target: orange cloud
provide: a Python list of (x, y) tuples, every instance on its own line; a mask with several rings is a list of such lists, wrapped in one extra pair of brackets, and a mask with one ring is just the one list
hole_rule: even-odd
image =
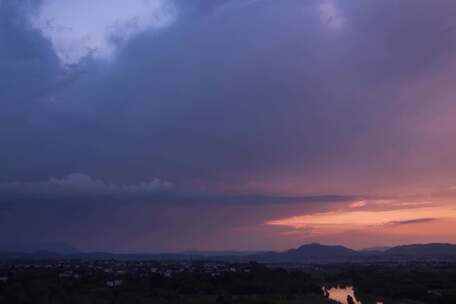
[[(423, 207), (416, 205), (421, 207), (406, 209), (379, 211), (365, 210), (342, 210), (327, 212), (295, 216), (270, 220), (265, 222), (266, 225), (289, 227), (291, 229), (301, 229), (310, 227), (319, 228), (319, 230), (324, 230), (332, 227), (340, 231), (349, 229), (364, 228), (379, 226), (395, 223), (402, 223), (415, 224), (422, 223), (424, 219), (434, 219), (456, 219), (456, 208), (448, 205), (438, 206), (427, 206)], [(366, 205), (356, 202), (355, 207), (360, 207)], [(354, 208), (353, 204), (348, 207)]]

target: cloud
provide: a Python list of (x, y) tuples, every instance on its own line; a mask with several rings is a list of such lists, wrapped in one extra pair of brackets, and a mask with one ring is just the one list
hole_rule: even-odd
[[(152, 244), (191, 242), (204, 244), (230, 238), (232, 245), (277, 244), (288, 241), (278, 235), (255, 232), (245, 239), (230, 230), (234, 227), (310, 214), (321, 220), (340, 207), (331, 202), (338, 201), (346, 205), (364, 199), (368, 204), (348, 211), (368, 211), (366, 219), (378, 219), (388, 210), (434, 207), (433, 191), (453, 184), (456, 170), (454, 137), (456, 54), (454, 23), (456, 6), (453, 0), (433, 1), (354, 0), (300, 1), (183, 0), (151, 2), (151, 9), (143, 9), (143, 1), (111, 1), (101, 11), (100, 6), (107, 1), (56, 1), (1, 0), (0, 6), (0, 164), (1, 202), (10, 209), (0, 222), (4, 237), (17, 238), (69, 238), (96, 247), (101, 238), (107, 248)], [(406, 216), (396, 213), (384, 222), (440, 217), (429, 212)], [(373, 198), (405, 197), (409, 195), (414, 199), (384, 205), (375, 203)], [(335, 221), (350, 223), (343, 215)], [(135, 209), (127, 202), (141, 202)], [(414, 200), (429, 202), (418, 207)], [(166, 189), (166, 181), (172, 181), (173, 187)], [(351, 214), (361, 221), (363, 214)], [(268, 233), (278, 227), (269, 225)], [(227, 216), (227, 208), (236, 209)], [(208, 236), (210, 229), (219, 231)], [(65, 63), (78, 63), (64, 68)], [(67, 174), (82, 171), (83, 175)]]
[(63, 204), (66, 200), (78, 199), (82, 197), (96, 199), (102, 197), (118, 199), (134, 199), (140, 197), (147, 197), (159, 193), (170, 191), (174, 187), (172, 183), (155, 178), (153, 178), (149, 181), (133, 185), (116, 185), (107, 183), (101, 180), (94, 179), (87, 175), (79, 173), (74, 173), (60, 179), (56, 178), (52, 178), (48, 181), (36, 182), (13, 182), (0, 184), (0, 201), (5, 200), (11, 201), (15, 199), (27, 198), (41, 200), (52, 199), (61, 199)]
[(418, 219), (414, 219), (399, 221), (393, 221), (388, 223), (388, 224), (395, 225), (404, 225), (417, 224), (430, 222), (439, 220), (437, 219), (439, 218), (416, 218)]
[(356, 201), (350, 204), (349, 207), (352, 208), (358, 208), (367, 206), (367, 202), (363, 200), (361, 201)]
[(428, 222), (441, 218), (456, 219), (456, 209), (451, 205), (445, 205), (441, 206), (436, 206), (420, 207), (391, 210), (365, 210), (361, 211), (341, 210), (301, 215), (294, 216), (270, 220), (265, 222), (266, 225), (281, 226), (289, 227), (292, 229), (297, 229), (310, 226), (319, 228), (324, 231), (326, 229), (332, 230), (365, 229), (372, 227), (388, 225), (403, 225)]
[(153, 178), (152, 181), (143, 183), (136, 185), (124, 185), (116, 186), (112, 184), (108, 184), (100, 180), (95, 180), (88, 176), (83, 174), (72, 174), (62, 179), (58, 179), (52, 178), (47, 184), (70, 190), (95, 193), (108, 193), (113, 191), (116, 192), (154, 192), (172, 189), (173, 184), (169, 182), (161, 180), (157, 178)]
[[(0, 161), (6, 165), (0, 173), (0, 181), (38, 180), (80, 171), (119, 184), (135, 184), (155, 175), (190, 187), (282, 193), (350, 193), (382, 191), (406, 183), (414, 184), (416, 175), (429, 176), (432, 165), (419, 160), (426, 156), (440, 153), (423, 142), (428, 137), (410, 135), (419, 121), (429, 121), (429, 108), (443, 103), (438, 99), (430, 105), (425, 101), (433, 98), (413, 98), (414, 108), (397, 104), (413, 104), (397, 98), (403, 86), (410, 87), (418, 75), (433, 75), (438, 66), (437, 57), (446, 60), (453, 52), (452, 35), (441, 27), (453, 20), (445, 14), (454, 8), (450, 2), (441, 3), (435, 15), (428, 15), (431, 10), (405, 3), (368, 1), (360, 3), (337, 1), (286, 1), (256, 1), (242, 6), (243, 1), (174, 1), (150, 1), (151, 9), (141, 9), (145, 2), (133, 1), (124, 7), (123, 2), (115, 1), (99, 10), (105, 1), (45, 1), (32, 12), (16, 9), (16, 18), (2, 18), (2, 51), (11, 55), (0, 67), (5, 76), (0, 79), (0, 95), (9, 105), (0, 114), (8, 127), (1, 131), (2, 145), (10, 148), (0, 150)], [(115, 47), (106, 26), (118, 20), (121, 28), (138, 13), (139, 20), (148, 20), (149, 12), (157, 12), (158, 17), (150, 27), (146, 21), (126, 37), (110, 63), (95, 58), (80, 60), (90, 49)], [(342, 15), (345, 25), (333, 33), (321, 22), (322, 4), (326, 13)], [(61, 69), (62, 54), (59, 48), (66, 49), (65, 39), (69, 39), (71, 61), (81, 61), (70, 69)], [(45, 26), (48, 19), (66, 27), (70, 25), (73, 34), (57, 35)], [(6, 0), (8, 7), (17, 7), (17, 1)], [(85, 5), (89, 20), (80, 17)], [(442, 157), (427, 157), (433, 165)], [(441, 138), (438, 142), (450, 146), (452, 142)], [(438, 172), (452, 172), (450, 164)], [(393, 16), (387, 25), (381, 16)], [(12, 16), (11, 11), (2, 7), (5, 16)], [(79, 44), (79, 37), (93, 37)], [(403, 17), (396, 14), (398, 9), (407, 13)], [(435, 92), (426, 81), (426, 91)], [(266, 185), (257, 190), (250, 185)], [(390, 109), (399, 109), (393, 116)]]
[(64, 65), (78, 64), (84, 57), (91, 56), (97, 59), (111, 59), (118, 47), (123, 45), (134, 35), (150, 29), (158, 29), (166, 27), (173, 23), (178, 16), (173, 1), (157, 0), (135, 0), (127, 2), (120, 0), (99, 0), (95, 1), (85, 0), (80, 1), (62, 0), (44, 0), (38, 13), (31, 17), (31, 22), (34, 27), (42, 32), (44, 36), (50, 40), (56, 53)]
[(337, 5), (336, 1), (330, 0), (322, 0), (318, 7), (321, 17), (321, 22), (326, 25), (329, 29), (334, 30), (342, 30), (345, 25), (346, 25), (346, 21), (341, 10)]
[(187, 204), (222, 204), (236, 205), (277, 204), (328, 203), (351, 201), (355, 196), (335, 195), (291, 196), (280, 196), (257, 194), (243, 194), (221, 193), (178, 188), (171, 182), (153, 178), (149, 181), (131, 185), (122, 184), (118, 185), (105, 182), (80, 173), (75, 173), (62, 178), (52, 178), (48, 181), (34, 182), (14, 182), (0, 184), (0, 202), (17, 203), (38, 202), (44, 206), (48, 203), (53, 203), (57, 201), (61, 204), (79, 202), (85, 204), (89, 204), (97, 202), (108, 203), (122, 202), (127, 203), (158, 203)]

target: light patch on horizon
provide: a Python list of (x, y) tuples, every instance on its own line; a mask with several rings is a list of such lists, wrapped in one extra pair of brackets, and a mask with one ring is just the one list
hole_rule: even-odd
[(359, 201), (356, 201), (350, 204), (349, 207), (352, 208), (356, 208), (365, 207), (367, 204), (367, 202), (363, 200)]
[(49, 39), (58, 57), (63, 65), (77, 64), (82, 59), (88, 56), (98, 59), (109, 60), (114, 56), (116, 49), (137, 33), (150, 29), (160, 29), (168, 26), (175, 21), (177, 13), (172, 1), (158, 0), (134, 0), (126, 2), (121, 0), (103, 0), (99, 1), (81, 0), (77, 1), (65, 0), (45, 0), (38, 14), (31, 18), (32, 26), (41, 31), (44, 36)]
[(335, 30), (342, 30), (346, 24), (346, 20), (340, 8), (331, 0), (327, 0), (321, 2), (318, 6), (318, 8), (320, 15), (321, 22), (330, 29)]

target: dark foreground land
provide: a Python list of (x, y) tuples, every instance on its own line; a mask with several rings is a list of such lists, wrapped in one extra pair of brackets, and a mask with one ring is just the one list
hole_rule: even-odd
[(376, 303), (456, 303), (456, 264), (443, 262), (397, 263), (388, 263), (371, 265), (351, 264), (340, 264), (319, 266), (285, 265), (271, 265), (252, 263), (193, 262), (169, 262), (79, 261), (60, 261), (26, 262), (11, 261), (0, 264), (0, 304), (65, 304), (170, 303), (307, 303), (315, 304), (324, 303), (335, 303), (325, 297), (322, 287), (343, 286), (354, 286), (356, 296), (363, 304)]

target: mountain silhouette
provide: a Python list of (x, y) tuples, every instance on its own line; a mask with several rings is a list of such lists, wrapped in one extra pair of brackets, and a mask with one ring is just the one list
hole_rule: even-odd
[(423, 257), (441, 257), (452, 256), (456, 257), (456, 245), (448, 244), (434, 243), (429, 244), (417, 244), (397, 246), (392, 248), (385, 251), (385, 254), (389, 255), (400, 256)]
[(408, 260), (438, 260), (442, 259), (456, 261), (456, 245), (448, 244), (418, 244), (397, 246), (384, 251), (355, 250), (342, 246), (312, 243), (303, 245), (297, 248), (279, 252), (274, 251), (253, 253), (249, 252), (236, 252), (224, 251), (207, 253), (195, 251), (176, 253), (166, 253), (154, 254), (140, 253), (120, 254), (105, 252), (83, 252), (75, 251), (73, 247), (62, 244), (46, 244), (38, 246), (33, 246), (34, 251), (27, 247), (17, 247), (13, 250), (6, 250), (0, 246), (0, 260), (15, 259), (57, 259), (64, 258), (94, 260), (145, 260), (168, 261), (215, 261), (240, 262), (287, 263), (302, 263), (306, 264), (323, 263), (366, 262)]

